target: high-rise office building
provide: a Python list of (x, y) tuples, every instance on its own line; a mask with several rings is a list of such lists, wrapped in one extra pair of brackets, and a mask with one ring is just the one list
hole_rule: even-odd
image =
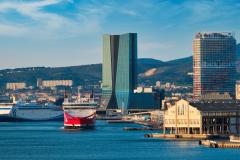
[(107, 35), (107, 34), (103, 36), (103, 69), (102, 92), (102, 99), (101, 103), (102, 107), (109, 109), (127, 109), (131, 104), (131, 98), (135, 88), (137, 87), (137, 33), (127, 33), (120, 35)]
[(229, 95), (234, 96), (235, 94), (236, 58), (236, 41), (234, 37), (231, 33), (197, 33), (193, 41), (193, 49), (194, 51), (193, 62), (194, 78), (193, 76), (194, 88), (194, 97), (197, 98), (207, 97), (208, 94), (211, 95), (215, 93), (220, 94), (228, 93)]
[(240, 72), (240, 43), (238, 44), (237, 45), (237, 63), (236, 61), (237, 72)]
[(237, 56), (240, 56), (240, 43), (238, 43), (237, 46)]

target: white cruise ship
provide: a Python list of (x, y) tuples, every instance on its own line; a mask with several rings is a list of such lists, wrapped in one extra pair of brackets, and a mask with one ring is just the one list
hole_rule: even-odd
[(12, 107), (11, 112), (9, 115), (9, 118), (14, 120), (15, 121), (62, 121), (63, 119), (63, 111), (61, 106), (57, 106), (53, 104), (46, 104), (28, 103), (18, 103)]
[(5, 96), (0, 96), (0, 122), (3, 121), (7, 121), (9, 118), (9, 116), (11, 112), (12, 108), (14, 104), (9, 97)]
[(9, 118), (9, 116), (11, 112), (12, 108), (14, 104), (12, 103), (0, 103), (0, 122), (3, 121), (7, 121)]
[(63, 110), (61, 105), (57, 106), (57, 105), (49, 103), (43, 104), (36, 103), (16, 102), (14, 96), (12, 100), (8, 97), (4, 96), (0, 96), (0, 122), (19, 121), (63, 121)]

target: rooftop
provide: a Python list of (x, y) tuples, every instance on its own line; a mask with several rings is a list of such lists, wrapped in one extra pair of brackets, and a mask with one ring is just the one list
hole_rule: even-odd
[(108, 33), (104, 34), (102, 35), (104, 36), (118, 36), (129, 35), (133, 34), (137, 35), (137, 33), (135, 33), (129, 32), (129, 33), (115, 34), (106, 34)]
[(203, 111), (240, 111), (240, 103), (232, 101), (225, 101), (217, 102), (219, 101), (215, 101), (213, 102), (190, 102), (189, 104), (192, 106), (196, 107), (198, 110)]
[(195, 37), (196, 39), (200, 38), (204, 39), (205, 38), (234, 38), (234, 37), (233, 33), (227, 32), (200, 32), (196, 34)]

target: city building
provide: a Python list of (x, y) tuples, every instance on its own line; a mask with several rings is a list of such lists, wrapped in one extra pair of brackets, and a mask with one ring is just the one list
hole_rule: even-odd
[(238, 43), (237, 46), (237, 60), (240, 60), (240, 43)]
[(153, 90), (153, 88), (149, 87), (137, 87), (137, 89), (135, 89), (133, 94), (132, 95), (130, 102), (131, 105), (128, 108), (128, 112), (133, 112), (138, 111), (136, 112), (143, 111), (158, 110), (162, 109), (162, 101), (164, 98), (164, 94), (165, 94), (163, 89), (159, 89)]
[(124, 120), (139, 121), (147, 121), (152, 123), (150, 124), (153, 124), (157, 126), (162, 126), (163, 122), (164, 112), (163, 110), (152, 110), (154, 111), (141, 112), (135, 113), (131, 113), (129, 114), (124, 116), (123, 118)]
[(194, 99), (203, 99), (204, 95), (215, 93), (221, 93), (219, 94), (229, 93), (230, 97), (235, 97), (235, 90), (236, 68), (236, 41), (234, 37), (231, 33), (208, 33), (202, 32), (204, 33), (197, 33), (193, 41), (193, 48), (194, 52), (193, 61), (193, 68), (194, 74), (193, 78), (194, 86)]
[(240, 43), (238, 43), (237, 46), (237, 63), (236, 61), (237, 72), (240, 72)]
[(23, 89), (26, 88), (26, 83), (22, 82), (18, 82), (20, 83), (6, 83), (6, 89), (13, 90), (19, 89)]
[(171, 83), (167, 82), (166, 84), (165, 82), (165, 87), (166, 89), (170, 89), (171, 87)]
[(238, 43), (237, 46), (237, 60), (240, 60), (240, 43)]
[(137, 86), (137, 33), (127, 33), (120, 35), (109, 35), (107, 34), (103, 35), (103, 64), (102, 97), (101, 106), (108, 109), (121, 109), (123, 108), (127, 109), (132, 104), (130, 104), (132, 96), (134, 90)]
[(236, 88), (235, 86), (236, 92), (236, 94), (235, 92), (236, 96), (236, 100), (240, 100), (240, 81), (237, 81), (236, 84)]
[(63, 86), (71, 86), (73, 85), (73, 81), (71, 80), (46, 80), (38, 79), (37, 82), (37, 87), (41, 87), (46, 88), (50, 87)]
[(156, 83), (155, 87), (157, 88), (161, 88), (161, 82), (160, 81), (156, 81)]
[(193, 102), (182, 99), (169, 107), (164, 113), (164, 131), (168, 130), (172, 134), (240, 134), (240, 104), (232, 101), (225, 101), (219, 102), (221, 101), (209, 102)]
[(43, 80), (40, 78), (38, 78), (37, 81), (37, 87), (42, 87), (43, 83)]
[(215, 92), (211, 93), (202, 95), (202, 99), (205, 100), (210, 100), (208, 101), (213, 100), (229, 100), (233, 99), (228, 92), (221, 93), (217, 92)]
[(154, 90), (150, 87), (137, 87), (134, 91), (134, 93), (152, 93), (153, 91)]

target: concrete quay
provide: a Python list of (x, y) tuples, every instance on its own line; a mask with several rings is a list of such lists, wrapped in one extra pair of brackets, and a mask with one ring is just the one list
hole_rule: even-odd
[(97, 115), (96, 120), (108, 120), (106, 121), (115, 120), (119, 120), (117, 121), (122, 120), (122, 118), (116, 117), (108, 117), (104, 116), (106, 117), (101, 116), (103, 117), (98, 116)]
[(134, 121), (134, 123), (142, 125), (153, 128), (161, 128), (162, 129), (163, 128), (161, 124), (160, 126), (158, 123), (150, 121)]
[(134, 121), (132, 120), (127, 120), (117, 119), (115, 120), (107, 120), (108, 123), (134, 123)]
[(110, 118), (100, 119), (103, 120), (107, 120), (108, 123), (133, 123), (141, 125), (146, 126), (145, 128), (155, 128), (162, 129), (162, 126), (161, 125), (157, 125), (157, 124), (150, 121), (138, 121), (129, 119), (117, 118), (112, 118), (108, 117)]
[(199, 143), (199, 145), (201, 145), (211, 148), (239, 148), (240, 150), (240, 143), (236, 142), (224, 141), (220, 141), (204, 140), (200, 140)]
[(157, 138), (171, 140), (199, 140), (206, 139), (210, 136), (209, 135), (203, 134), (199, 135), (201, 134), (164, 134), (155, 133), (151, 134), (145, 134), (144, 137), (149, 138)]
[(123, 130), (128, 131), (135, 131), (148, 130), (162, 130), (162, 128), (154, 128), (148, 127), (138, 128), (128, 127), (124, 127)]

